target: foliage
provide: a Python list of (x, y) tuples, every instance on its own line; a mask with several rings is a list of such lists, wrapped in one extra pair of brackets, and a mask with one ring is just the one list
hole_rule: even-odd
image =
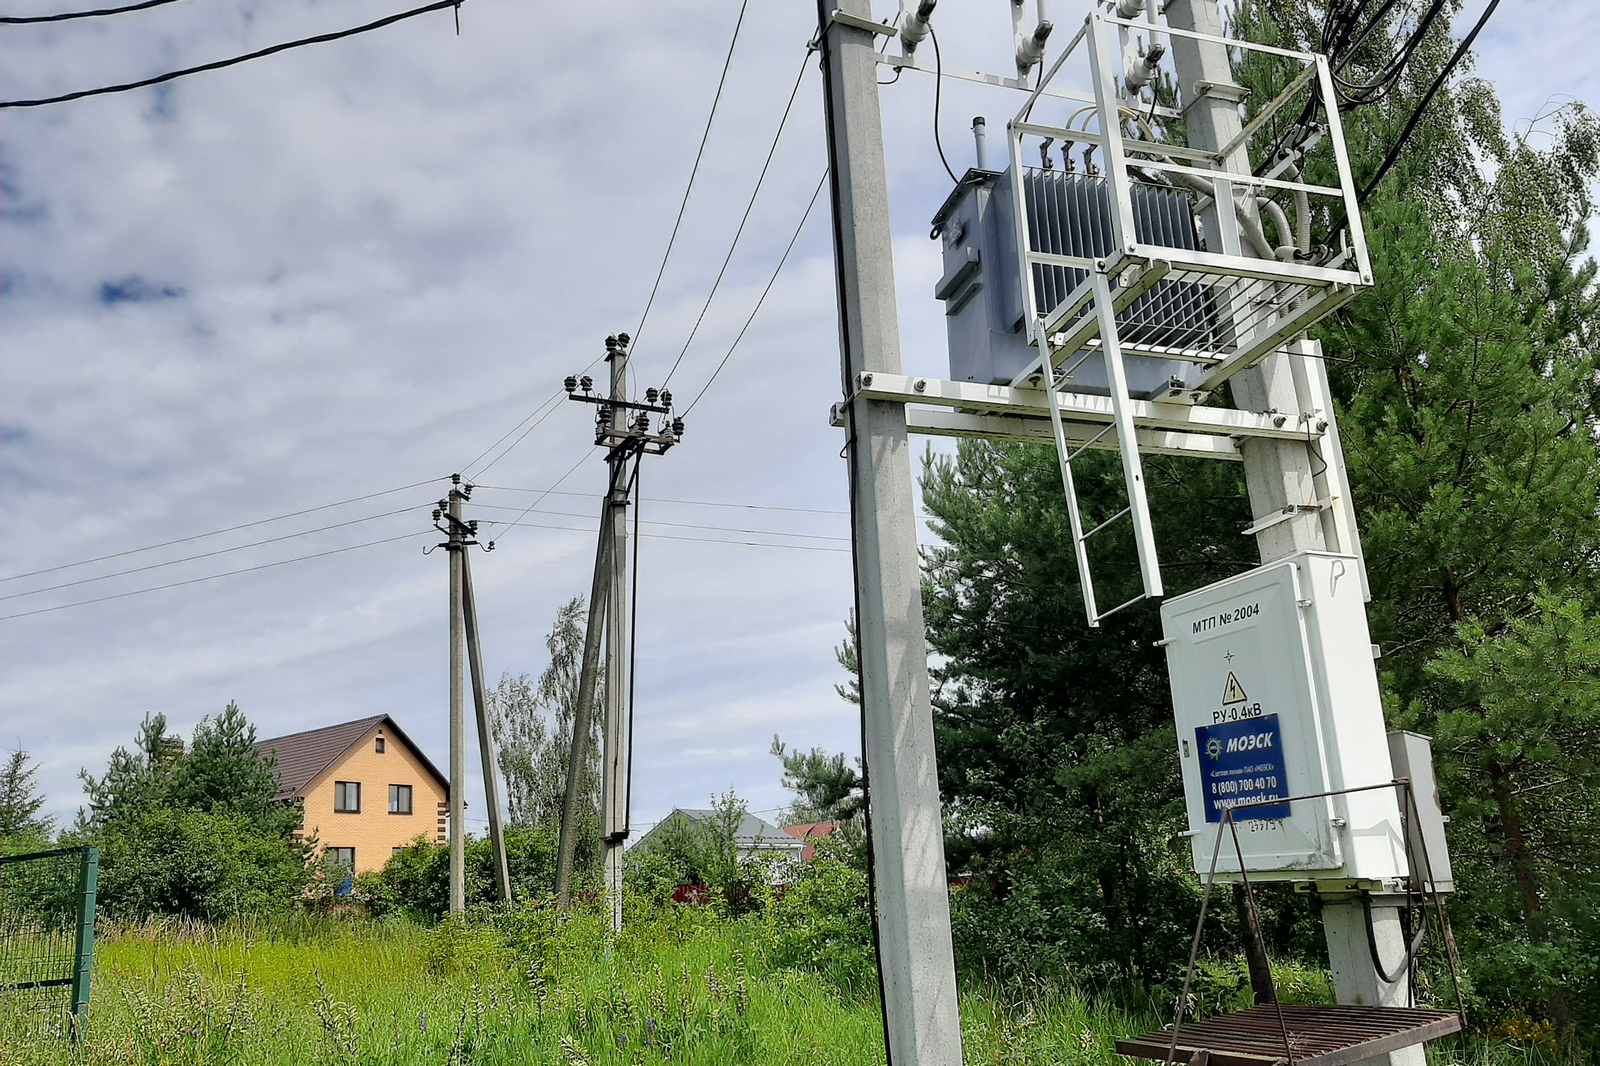
[(277, 802), (276, 757), (256, 750), (256, 729), (232, 701), (219, 716), (203, 718), (196, 726), (189, 744), (166, 733), (167, 721), (165, 714), (146, 715), (140, 726), (133, 752), (120, 745), (112, 753), (106, 773), (97, 779), (86, 770), (79, 771), (89, 798), (88, 812), (79, 812), (79, 830), (99, 830), (123, 818), (136, 818), (152, 808), (165, 807), (183, 811), (230, 812), (253, 824), (262, 835), (286, 838), (300, 826), (300, 812), (292, 805)]
[[(398, 916), (420, 922), (437, 922), (447, 915), (449, 895), (448, 847), (420, 837), (394, 854), (381, 870), (360, 874), (355, 880), (354, 895), (379, 917)], [(557, 832), (546, 826), (510, 826), (505, 831), (506, 851), (514, 899), (523, 900), (541, 899), (553, 893)], [(494, 855), (490, 839), (468, 837), (465, 852), (465, 896), (469, 907), (495, 903)]]
[(767, 872), (759, 858), (741, 855), (738, 840), (740, 828), (748, 812), (748, 804), (732, 791), (712, 797), (712, 810), (693, 820), (679, 810), (672, 813), (644, 840), (630, 850), (625, 874), (637, 892), (658, 897), (680, 886), (705, 886), (726, 913), (746, 913), (755, 906), (757, 888), (767, 880)]
[(285, 909), (295, 904), (320, 873), (308, 865), (313, 845), (292, 839), (302, 820), (298, 805), (277, 802), (275, 759), (256, 750), (256, 730), (232, 701), (219, 716), (198, 722), (188, 745), (168, 732), (163, 714), (146, 715), (131, 751), (119, 745), (101, 778), (80, 771), (90, 801), (68, 838), (101, 846), (100, 903), (110, 914), (132, 918), (163, 914), (211, 920)]
[(775, 734), (769, 753), (780, 760), (784, 769), (782, 785), (797, 793), (797, 798), (784, 812), (785, 824), (808, 824), (827, 821), (849, 821), (861, 812), (863, 800), (861, 775), (858, 769), (848, 765), (844, 753), (829, 754), (823, 747), (815, 747), (808, 752), (792, 751)]
[(130, 919), (167, 915), (215, 921), (232, 916), (279, 912), (293, 906), (312, 878), (302, 849), (263, 832), (243, 815), (225, 808), (210, 812), (160, 806), (122, 813), (95, 836), (101, 848), (99, 905), (109, 916)]
[(45, 797), (37, 792), (34, 779), (40, 770), (37, 765), (29, 767), (30, 757), (26, 751), (16, 750), (6, 756), (4, 766), (0, 768), (0, 838), (21, 837), (37, 840), (47, 840), (54, 828), (53, 818), (36, 816), (45, 802)]
[[(212, 925), (168, 920), (137, 926), (107, 924), (100, 933), (93, 1008), (82, 1045), (63, 1040), (59, 1016), (14, 1009), (0, 1015), (0, 1061), (52, 1066), (211, 1066), (277, 1066), (281, 1063), (482, 1066), (534, 1063), (644, 1064), (866, 1066), (884, 1061), (882, 1017), (875, 994), (843, 994), (817, 974), (779, 963), (765, 947), (765, 917), (726, 918), (703, 907), (670, 906), (640, 913), (620, 935), (607, 935), (599, 912), (554, 921), (547, 906), (465, 916), (431, 931), (403, 922), (306, 913)], [(965, 1062), (976, 1064), (1118, 1066), (1113, 1041), (1158, 1027), (1168, 1006), (1127, 1005), (1069, 983), (989, 980), (969, 973), (960, 987)], [(1541, 1027), (1524, 1019), (1502, 1037), (1447, 1040), (1429, 1048), (1434, 1066), (1566, 1066)], [(1230, 978), (1218, 959), (1218, 987)]]
[[(501, 775), (505, 783), (508, 820), (513, 825), (559, 828), (564, 800), (585, 638), (585, 608), (581, 596), (561, 605), (545, 643), (551, 661), (535, 684), (525, 675), (504, 674), (488, 701)], [(580, 787), (580, 820), (574, 863), (579, 872), (597, 868), (600, 852), (600, 714), (593, 715)], [(598, 669), (594, 707), (604, 706), (605, 684), (603, 663)]]
[(814, 861), (790, 864), (782, 881), (764, 886), (762, 914), (767, 934), (770, 956), (775, 965), (818, 973), (847, 995), (860, 997), (874, 990), (877, 979), (876, 960), (866, 875), (854, 866), (846, 843), (830, 837), (819, 841)]

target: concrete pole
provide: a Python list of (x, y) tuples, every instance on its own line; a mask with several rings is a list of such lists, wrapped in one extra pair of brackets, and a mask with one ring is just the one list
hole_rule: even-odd
[[(1384, 982), (1373, 962), (1365, 928), (1368, 918), (1359, 894), (1325, 898), (1322, 916), (1339, 1003), (1375, 1006), (1410, 1006), (1408, 981)], [(1229, 143), (1242, 126), (1236, 103), (1225, 93), (1198, 94), (1195, 83), (1205, 80), (1222, 87), (1235, 85), (1224, 47), (1175, 36), (1172, 40), (1174, 66), (1182, 99), (1193, 101), (1185, 111), (1190, 147), (1213, 150)], [(1309, 446), (1292, 441), (1247, 439), (1240, 443), (1253, 517), (1258, 519), (1278, 513), (1289, 506), (1314, 504), (1318, 497)], [(1243, 410), (1281, 412), (1294, 419), (1305, 408), (1295, 384), (1293, 360), (1321, 354), (1307, 347), (1304, 354), (1274, 353), (1229, 381), (1234, 405)], [(1257, 533), (1258, 552), (1264, 564), (1299, 551), (1327, 549), (1324, 520), (1312, 509)], [(1374, 938), (1386, 969), (1398, 969), (1405, 949), (1399, 910), (1392, 899), (1376, 897), (1371, 908)], [(1170, 26), (1221, 36), (1225, 29), (1217, 0), (1168, 0), (1165, 11)], [(1202, 221), (1211, 248), (1228, 247), (1224, 231), (1232, 226), (1231, 204), (1219, 203), (1208, 209)], [(1424, 1066), (1421, 1044), (1367, 1060), (1359, 1066)], [(1242, 147), (1221, 166), (1235, 173), (1249, 173), (1246, 149)], [(1355, 545), (1336, 545), (1341, 550), (1354, 553)]]
[[(605, 890), (616, 931), (622, 927), (624, 845), (628, 834), (629, 733), (628, 708), (628, 598), (627, 515), (629, 490), (626, 459), (612, 458), (612, 473), (603, 536), (609, 536), (609, 590), (606, 618), (606, 702), (603, 738), (602, 773), (602, 832)], [(611, 398), (615, 401), (626, 401), (626, 350), (618, 347), (611, 357)], [(613, 404), (611, 425), (614, 430), (627, 431), (630, 421), (627, 408)]]
[(879, 938), (878, 946), (889, 1057), (894, 1066), (958, 1066), (962, 1056), (925, 639), (910, 453), (903, 405), (854, 399), (858, 373), (901, 371), (888, 196), (873, 33), (832, 21), (834, 11), (871, 20), (868, 0), (819, 0), (820, 47), (824, 81), (848, 446), (862, 699)]
[(609, 505), (609, 496), (602, 506), (601, 523), (592, 582), (578, 692), (572, 729), (563, 806), (559, 832), (556, 877), (558, 909), (565, 914), (570, 903), (576, 837), (580, 827), (582, 790), (599, 664), (599, 654), (609, 589), (609, 528), (605, 521)]
[(463, 570), (464, 548), (460, 531), (461, 507), (464, 498), (458, 487), (452, 487), (448, 496), (449, 534), (449, 702), (449, 912), (454, 915), (465, 910), (464, 884), (465, 734), (464, 699), (464, 583)]
[(461, 554), (463, 581), (465, 629), (468, 661), (472, 686), (490, 838), (495, 862), (495, 880), (498, 900), (510, 903), (512, 896), (495, 762), (494, 745), (487, 705), (481, 650), (481, 638), (470, 566), (470, 555), (464, 549)]

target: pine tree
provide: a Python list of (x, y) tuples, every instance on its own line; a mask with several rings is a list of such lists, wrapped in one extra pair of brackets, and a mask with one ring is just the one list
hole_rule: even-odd
[(46, 801), (44, 795), (38, 793), (35, 779), (40, 768), (36, 765), (29, 767), (30, 757), (26, 751), (17, 750), (10, 753), (0, 771), (0, 838), (21, 837), (47, 839), (54, 828), (53, 818), (36, 816)]

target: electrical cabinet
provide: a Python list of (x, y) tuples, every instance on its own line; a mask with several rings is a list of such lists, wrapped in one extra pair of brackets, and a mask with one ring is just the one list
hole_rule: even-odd
[[(1394, 779), (1356, 557), (1305, 551), (1163, 603), (1161, 612), (1195, 867), (1203, 877), (1214, 866), (1221, 877), (1235, 880), (1241, 868), (1262, 880), (1346, 880), (1393, 887), (1408, 872), (1399, 806), (1393, 787), (1344, 792)], [(1238, 847), (1221, 822), (1226, 809), (1236, 808)]]

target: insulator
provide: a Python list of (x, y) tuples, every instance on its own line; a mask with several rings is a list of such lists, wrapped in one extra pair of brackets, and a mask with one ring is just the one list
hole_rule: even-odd
[(582, 389), (585, 393), (592, 391), (593, 385), (593, 380), (591, 376), (586, 375), (581, 378), (580, 383)]
[(461, 475), (458, 473), (456, 473), (451, 476), (453, 484), (458, 485), (461, 483)]
[(609, 421), (611, 413), (609, 405), (601, 405), (597, 408), (596, 419), (597, 422), (602, 423)]
[(576, 390), (577, 384), (577, 380), (575, 376), (567, 376), (564, 381), (565, 391), (570, 394)]
[(640, 432), (648, 432), (649, 428), (649, 419), (647, 414), (641, 412), (637, 417), (635, 421), (635, 429)]
[(617, 339), (620, 345), (625, 346), (629, 344), (631, 340), (630, 335), (625, 332), (617, 334)]
[(470, 531), (475, 536), (478, 530), (479, 521), (475, 519), (469, 520), (468, 524)]
[(437, 522), (441, 519), (441, 511), (437, 508), (432, 511), (432, 521)]
[(646, 402), (652, 405), (657, 403), (659, 396), (658, 390), (652, 387), (646, 390)]
[(660, 401), (663, 406), (670, 408), (672, 403), (672, 395), (669, 389), (663, 388), (660, 393)]
[(672, 423), (673, 436), (678, 437), (682, 437), (684, 430), (684, 424), (682, 418), (675, 418)]
[(605, 343), (606, 349), (609, 351), (614, 351), (618, 346), (618, 338), (613, 335), (607, 337)]

